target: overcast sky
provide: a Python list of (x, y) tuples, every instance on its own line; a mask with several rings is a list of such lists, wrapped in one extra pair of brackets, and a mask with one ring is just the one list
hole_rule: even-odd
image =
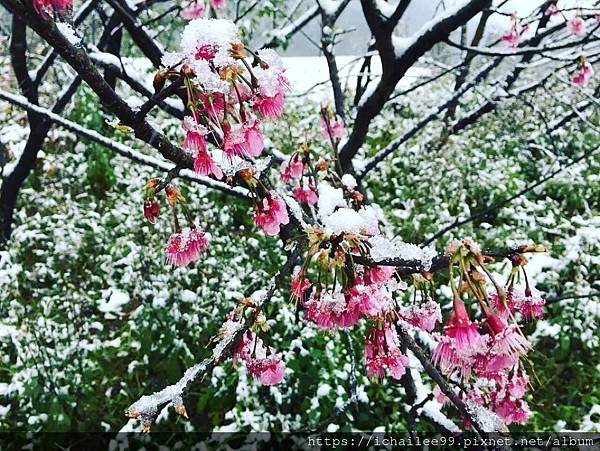
[[(357, 30), (344, 36), (343, 40), (336, 48), (336, 54), (341, 55), (355, 55), (363, 53), (366, 49), (370, 34), (363, 16), (359, 0), (352, 0), (338, 22), (338, 28), (344, 29), (353, 28)], [(435, 0), (426, 1), (422, 0), (413, 0), (408, 9), (403, 20), (399, 25), (398, 29), (402, 35), (408, 35), (413, 33), (434, 16), (439, 1)], [(295, 56), (317, 55), (318, 51), (306, 36), (299, 34), (293, 41), (288, 50), (286, 55)], [(508, 12), (516, 11), (520, 15), (526, 15), (543, 2), (543, 0), (511, 0), (501, 9)], [(508, 17), (495, 15), (488, 28), (491, 31), (501, 32), (510, 26), (510, 21)], [(317, 41), (320, 39), (320, 21), (317, 19), (304, 29), (306, 35)], [(573, 0), (561, 0), (558, 6), (567, 6)], [(454, 0), (444, 0), (444, 4), (448, 7), (454, 4)], [(580, 5), (586, 1), (579, 0), (578, 4)], [(477, 17), (472, 23), (476, 23)]]

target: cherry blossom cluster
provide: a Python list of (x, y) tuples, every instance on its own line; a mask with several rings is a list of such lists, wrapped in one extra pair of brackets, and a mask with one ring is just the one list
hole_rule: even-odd
[[(186, 266), (199, 259), (203, 252), (209, 245), (208, 237), (202, 229), (197, 227), (191, 214), (186, 204), (186, 201), (182, 194), (171, 184), (167, 184), (164, 190), (167, 203), (172, 212), (173, 220), (174, 232), (169, 238), (165, 250), (166, 261), (170, 264), (177, 266)], [(160, 190), (161, 180), (153, 178), (146, 183), (145, 189), (144, 216), (151, 224), (155, 223), (160, 211), (160, 205), (158, 197), (162, 191)], [(183, 214), (184, 218), (187, 223), (187, 227), (181, 227), (178, 213), (180, 209)]]
[[(443, 372), (461, 382), (463, 388), (457, 392), (464, 401), (490, 409), (506, 425), (515, 422), (525, 422), (529, 416), (527, 404), (523, 397), (526, 391), (529, 379), (524, 368), (524, 357), (532, 347), (522, 332), (518, 319), (529, 320), (542, 317), (544, 301), (536, 290), (529, 287), (523, 266), (527, 261), (520, 255), (512, 256), (513, 268), (506, 290), (499, 286), (488, 269), (484, 257), (476, 244), (469, 240), (452, 244), (447, 251), (450, 257), (450, 280), (453, 296), (452, 311), (441, 334), (433, 334), (437, 344), (431, 359)], [(527, 284), (514, 286), (514, 281), (522, 272)], [(460, 270), (459, 284), (455, 283), (453, 271), (455, 265)], [(481, 319), (473, 320), (476, 309), (477, 305)], [(489, 293), (488, 285), (493, 285), (495, 292)]]
[[(551, 4), (543, 14), (547, 16), (554, 16), (562, 13), (565, 18), (565, 24), (566, 28), (570, 34), (581, 37), (586, 34), (586, 21), (582, 16), (580, 11), (568, 20), (556, 4)], [(514, 13), (511, 18), (512, 22), (510, 29), (501, 36), (501, 41), (507, 44), (510, 48), (514, 48), (518, 47), (528, 29), (527, 25), (521, 26), (518, 16)], [(588, 84), (593, 75), (593, 69), (591, 64), (586, 60), (585, 55), (581, 55), (577, 61), (577, 69), (571, 76), (571, 84), (574, 86), (584, 86)], [(600, 16), (596, 16), (597, 21)]]
[[(285, 365), (279, 355), (260, 338), (257, 334), (266, 332), (268, 328), (264, 317), (258, 313), (251, 299), (245, 299), (236, 309), (227, 315), (227, 320), (220, 329), (220, 343), (227, 343), (242, 326), (244, 319), (244, 312), (249, 309), (254, 317), (254, 322), (250, 330), (245, 331), (233, 352), (233, 361), (235, 365), (239, 359), (244, 362), (249, 373), (264, 385), (274, 385), (279, 383), (284, 379)], [(217, 356), (220, 352), (219, 344), (214, 351)]]
[[(276, 118), (283, 113), (285, 92), (289, 87), (281, 60), (274, 50), (266, 49), (255, 52), (246, 49), (233, 22), (228, 20), (199, 18), (191, 21), (182, 31), (180, 52), (165, 54), (163, 60), (164, 68), (158, 71), (154, 80), (155, 90), (162, 91), (169, 80), (182, 85), (176, 93), (184, 102), (187, 113), (182, 122), (183, 137), (182, 146), (193, 159), (193, 168), (196, 173), (220, 180), (226, 176), (229, 183), (236, 177), (251, 191), (255, 204), (254, 222), (269, 235), (278, 235), (281, 226), (289, 223), (286, 205), (276, 191), (270, 190), (258, 179), (255, 159), (260, 156), (264, 148), (264, 140), (259, 126), (263, 121)], [(208, 243), (205, 233), (195, 227), (182, 196), (168, 194), (177, 190), (171, 185), (165, 186), (154, 178), (146, 187), (144, 215), (153, 224), (161, 209), (156, 197), (160, 190), (167, 189), (167, 199), (173, 211), (174, 232), (169, 239), (166, 248), (166, 261), (177, 266), (185, 266), (198, 259)], [(183, 229), (178, 225), (178, 205), (188, 222), (188, 227)], [(223, 2), (212, 1), (213, 8), (223, 7)], [(198, 9), (198, 2), (187, 6)]]

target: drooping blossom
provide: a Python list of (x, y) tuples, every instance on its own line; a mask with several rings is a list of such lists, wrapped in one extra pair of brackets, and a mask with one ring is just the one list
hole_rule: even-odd
[(59, 13), (63, 13), (72, 6), (72, 0), (33, 0), (33, 6), (39, 15), (45, 18), (50, 16), (53, 10)]
[(397, 380), (401, 379), (405, 373), (408, 360), (407, 356), (403, 355), (400, 349), (398, 337), (394, 328), (385, 322), (381, 326), (377, 325), (372, 327), (366, 340), (365, 349), (365, 361), (368, 375), (371, 377), (384, 378), (386, 369), (393, 378)]
[(362, 313), (361, 306), (356, 299), (345, 295), (340, 292), (332, 293), (324, 291), (317, 296), (306, 301), (304, 305), (307, 309), (306, 317), (322, 328), (329, 329), (340, 327), (345, 328), (350, 327), (357, 323), (360, 318)]
[(176, 266), (186, 266), (199, 258), (201, 254), (208, 246), (208, 241), (203, 230), (195, 227), (191, 227), (175, 233), (170, 236), (165, 250), (167, 262)]
[(248, 360), (247, 365), (248, 371), (264, 385), (274, 385), (282, 382), (284, 378), (285, 366), (282, 360), (277, 355), (271, 355), (262, 359), (252, 359)]
[(436, 341), (438, 342), (432, 354), (432, 363), (440, 368), (445, 374), (451, 374), (455, 371), (458, 370), (463, 380), (468, 379), (471, 375), (475, 360), (470, 356), (458, 355), (456, 348), (456, 340), (453, 338), (446, 335), (435, 335)]
[(255, 224), (262, 229), (268, 235), (273, 236), (279, 233), (281, 225), (285, 225), (289, 223), (289, 218), (285, 203), (275, 191), (270, 191), (265, 196), (258, 206), (252, 218)]
[(315, 205), (318, 201), (318, 197), (314, 185), (307, 183), (301, 182), (301, 185), (295, 187), (292, 191), (293, 195), (297, 201), (301, 203), (305, 203), (311, 205)]
[(478, 327), (477, 323), (470, 321), (464, 302), (455, 296), (453, 302), (453, 311), (444, 330), (444, 334), (455, 339), (457, 353), (465, 355), (471, 355), (479, 350), (481, 340), (481, 336), (478, 331)]
[(515, 358), (524, 354), (530, 349), (530, 344), (520, 332), (518, 326), (514, 324), (509, 325), (489, 308), (484, 308), (484, 312), (486, 317), (486, 322), (492, 332), (493, 336), (490, 342), (488, 354), (493, 355), (506, 356)]
[(399, 315), (405, 321), (425, 331), (430, 332), (435, 328), (437, 323), (442, 321), (441, 309), (438, 303), (433, 301), (429, 301), (420, 305), (404, 306), (400, 308)]
[(507, 291), (507, 297), (505, 302), (501, 301), (497, 294), (490, 294), (490, 300), (501, 318), (505, 319), (509, 316), (508, 313), (520, 312), (525, 320), (541, 319), (544, 315), (543, 308), (545, 301), (541, 296), (537, 289), (520, 285), (515, 285), (511, 290)]
[(574, 73), (571, 78), (572, 85), (577, 86), (586, 86), (591, 79), (594, 72), (592, 66), (588, 61), (584, 61), (584, 62), (580, 64), (578, 72)]
[(245, 124), (227, 124), (224, 128), (224, 137), (222, 147), (225, 153), (230, 159), (234, 157), (255, 157), (259, 155), (264, 148), (264, 141), (262, 135), (258, 129), (257, 122), (251, 125)]
[(512, 25), (509, 31), (501, 36), (501, 41), (507, 43), (510, 48), (516, 48), (522, 39), (523, 33), (527, 30), (527, 26), (520, 27), (516, 20), (514, 20)]
[(282, 114), (284, 110), (284, 93), (282, 89), (272, 96), (258, 95), (254, 101), (253, 106), (254, 110), (258, 113), (263, 117), (267, 117), (276, 118)]
[(244, 361), (249, 372), (252, 376), (259, 380), (262, 385), (274, 385), (283, 381), (285, 369), (285, 365), (279, 356), (275, 354), (272, 348), (266, 346), (262, 340), (251, 331), (247, 331), (238, 345), (233, 354), (234, 363), (239, 358)]
[(527, 421), (530, 415), (530, 411), (526, 402), (520, 399), (514, 400), (509, 397), (499, 402), (493, 411), (503, 420), (506, 425), (510, 425), (512, 423), (523, 423)]
[(294, 153), (288, 161), (284, 161), (281, 165), (280, 173), (280, 177), (282, 181), (287, 183), (293, 178), (297, 178), (302, 176), (304, 170), (304, 166), (301, 155), (298, 153)]
[(358, 277), (352, 287), (347, 290), (346, 295), (349, 302), (353, 305), (357, 305), (363, 316), (370, 317), (375, 317), (384, 313), (391, 309), (392, 305), (392, 298), (385, 286), (377, 284), (368, 284), (362, 283)]
[(580, 17), (581, 16), (577, 16), (567, 21), (567, 28), (569, 32), (578, 36), (584, 35), (586, 30), (586, 25), (585, 20)]
[(337, 115), (331, 115), (326, 118), (324, 114), (321, 114), (320, 119), (320, 124), (322, 132), (322, 136), (325, 141), (329, 141), (332, 139), (335, 141), (342, 139), (345, 135), (345, 128), (342, 119)]
[(151, 224), (155, 223), (160, 211), (160, 204), (154, 198), (145, 200), (143, 208), (144, 216)]
[(293, 296), (299, 299), (304, 299), (304, 293), (309, 289), (311, 285), (310, 281), (306, 278), (297, 274), (292, 278), (291, 285), (291, 292)]
[(187, 6), (182, 9), (179, 14), (182, 19), (187, 20), (192, 20), (198, 18), (202, 16), (204, 12), (204, 4), (200, 1), (194, 1)]

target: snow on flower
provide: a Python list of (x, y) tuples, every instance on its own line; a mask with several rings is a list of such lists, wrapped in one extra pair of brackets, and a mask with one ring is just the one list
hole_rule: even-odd
[(315, 189), (313, 185), (307, 182), (302, 181), (300, 185), (294, 188), (292, 192), (296, 200), (301, 203), (305, 203), (310, 205), (314, 205), (318, 202), (318, 197)]
[(594, 72), (592, 66), (588, 61), (583, 61), (585, 62), (581, 63), (578, 71), (572, 75), (571, 80), (571, 84), (574, 86), (584, 86), (588, 84), (591, 79)]
[(251, 331), (247, 331), (243, 336), (234, 353), (233, 358), (235, 362), (239, 358), (244, 361), (249, 372), (253, 376), (263, 385), (273, 385), (278, 384), (284, 380), (285, 365), (279, 356), (275, 354), (272, 348), (265, 346), (263, 340)]
[(386, 369), (394, 379), (398, 380), (405, 374), (408, 363), (408, 357), (402, 354), (400, 349), (398, 337), (392, 326), (384, 322), (382, 325), (378, 324), (372, 327), (366, 340), (365, 349), (365, 361), (368, 375), (371, 377), (384, 378)]
[(191, 227), (175, 233), (170, 236), (165, 250), (167, 262), (176, 266), (186, 266), (199, 258), (201, 254), (208, 246), (208, 241), (203, 231), (195, 227)]
[(578, 16), (577, 16), (567, 21), (567, 28), (569, 32), (575, 35), (580, 36), (584, 36), (586, 29), (586, 24), (584, 19)]
[(404, 306), (400, 308), (399, 315), (401, 318), (410, 324), (428, 332), (433, 331), (436, 326), (436, 324), (442, 321), (441, 309), (438, 303), (433, 301), (429, 301), (421, 305), (417, 305), (413, 304), (409, 306)]
[(279, 233), (281, 225), (285, 225), (289, 223), (289, 218), (285, 203), (281, 197), (274, 191), (269, 191), (258, 205), (252, 218), (256, 225), (264, 230), (267, 235), (275, 236)]

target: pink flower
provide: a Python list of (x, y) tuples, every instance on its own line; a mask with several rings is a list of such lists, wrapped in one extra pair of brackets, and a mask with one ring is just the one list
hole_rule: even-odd
[(50, 16), (52, 9), (60, 13), (64, 13), (66, 10), (72, 6), (72, 0), (33, 0), (33, 4), (34, 8), (40, 16), (46, 18)]
[(225, 107), (225, 99), (223, 95), (217, 94), (204, 94), (202, 93), (198, 95), (198, 100), (203, 104), (205, 112), (216, 122), (218, 121), (220, 115), (224, 113)]
[(459, 355), (456, 349), (456, 340), (453, 338), (445, 335), (439, 336), (436, 337), (438, 343), (432, 354), (432, 363), (440, 368), (445, 374), (451, 374), (456, 370), (458, 370), (463, 380), (467, 380), (470, 376), (475, 362), (471, 357)]
[(492, 332), (493, 336), (488, 352), (494, 355), (516, 357), (523, 355), (529, 350), (530, 345), (523, 335), (519, 331), (518, 326), (514, 324), (508, 325), (489, 308), (485, 308), (484, 311), (486, 318), (487, 324)]
[(516, 48), (521, 41), (523, 33), (527, 30), (527, 26), (520, 27), (515, 20), (512, 25), (510, 30), (501, 36), (501, 41), (506, 42), (510, 48)]
[(453, 311), (449, 320), (444, 329), (444, 334), (456, 339), (456, 349), (457, 353), (465, 355), (472, 355), (480, 350), (481, 341), (481, 337), (478, 331), (478, 326), (476, 322), (471, 322), (468, 316), (464, 302), (462, 300), (455, 297), (453, 304)]
[(528, 288), (521, 285), (517, 285), (508, 294), (513, 310), (521, 313), (525, 319), (540, 319), (544, 317), (543, 306), (545, 305), (545, 301), (541, 296), (538, 290), (534, 288)]
[(223, 178), (223, 174), (222, 170), (218, 167), (212, 158), (209, 152), (205, 150), (203, 152), (202, 150), (197, 152), (194, 158), (194, 171), (202, 175), (209, 175), (213, 174), (215, 178), (219, 180)]
[(384, 378), (386, 368), (394, 379), (399, 380), (405, 374), (408, 363), (408, 358), (402, 354), (399, 345), (399, 341), (395, 330), (385, 322), (381, 328), (373, 326), (366, 340), (365, 353), (365, 360), (367, 368), (367, 372), (370, 377)]
[(589, 62), (586, 61), (581, 64), (578, 72), (572, 75), (571, 81), (572, 85), (577, 86), (583, 86), (587, 85), (591, 78), (594, 72), (592, 66)]
[(219, 9), (224, 7), (225, 5), (225, 0), (210, 0), (211, 3), (213, 7)]
[(498, 403), (494, 411), (504, 422), (507, 426), (508, 425), (514, 422), (521, 423), (526, 422), (530, 415), (530, 413), (526, 402), (522, 400), (512, 400), (508, 397), (499, 403)]
[(553, 4), (554, 5), (550, 5), (544, 12), (544, 15), (549, 16), (553, 16), (559, 13), (560, 12), (557, 6)]
[(143, 212), (144, 210), (144, 217), (152, 224), (154, 224), (158, 215), (160, 211), (160, 204), (154, 199), (149, 199), (144, 202)]
[(292, 191), (294, 196), (297, 201), (301, 203), (305, 203), (310, 205), (314, 205), (318, 202), (318, 198), (316, 190), (312, 184), (305, 184), (303, 181), (300, 186), (295, 187)]
[(278, 234), (281, 226), (289, 223), (289, 218), (286, 207), (284, 202), (275, 191), (269, 191), (258, 206), (252, 218), (256, 225), (264, 230), (267, 235), (273, 236)]
[(331, 329), (337, 327), (350, 327), (357, 323), (361, 316), (361, 306), (354, 298), (345, 296), (343, 293), (338, 293), (321, 292), (318, 298), (314, 298), (309, 300), (304, 304), (307, 309), (306, 317), (317, 324), (320, 328)]
[(310, 288), (311, 284), (309, 280), (303, 277), (297, 275), (292, 278), (291, 285), (291, 292), (294, 297), (301, 299), (303, 299), (305, 291)]
[(249, 126), (242, 124), (224, 125), (224, 137), (222, 147), (224, 151), (229, 158), (236, 156), (243, 157), (255, 157), (259, 155), (264, 148), (264, 143), (262, 135), (258, 129), (257, 122)]
[(246, 366), (250, 374), (257, 379), (264, 385), (274, 385), (280, 383), (284, 378), (285, 365), (279, 356), (274, 353), (272, 348), (265, 346), (263, 341), (251, 331), (247, 331), (242, 337), (233, 354), (234, 364), (239, 357), (245, 361)]
[(280, 177), (283, 182), (289, 182), (293, 178), (297, 178), (302, 176), (304, 170), (304, 166), (301, 155), (298, 153), (294, 153), (289, 161), (284, 161), (281, 166), (280, 173)]
[(206, 142), (204, 136), (207, 132), (206, 128), (196, 122), (195, 118), (191, 116), (185, 116), (181, 126), (185, 132), (185, 137), (183, 143), (183, 147), (190, 150), (199, 151), (201, 150), (206, 151)]
[(271, 355), (262, 359), (249, 359), (246, 364), (248, 371), (264, 385), (274, 385), (283, 381), (284, 377), (285, 366), (282, 360), (277, 355)]
[(567, 24), (567, 28), (570, 33), (580, 36), (584, 35), (586, 30), (586, 23), (581, 17), (577, 16), (568, 21)]
[(320, 124), (322, 131), (322, 136), (325, 141), (329, 141), (332, 139), (335, 141), (339, 140), (344, 137), (345, 133), (345, 128), (343, 123), (340, 117), (336, 115), (332, 118), (328, 117), (327, 120), (322, 113), (320, 119)]
[(202, 16), (204, 11), (204, 6), (200, 1), (195, 1), (186, 7), (181, 10), (179, 14), (182, 19), (187, 20), (192, 20)]
[(382, 284), (392, 279), (395, 272), (395, 267), (389, 266), (379, 266), (368, 269), (368, 278), (372, 283), (377, 284)]
[(450, 399), (442, 392), (440, 388), (436, 385), (433, 390), (434, 399), (440, 404), (444, 404), (450, 401)]
[(399, 312), (400, 317), (407, 322), (423, 330), (430, 332), (434, 329), (437, 323), (443, 321), (439, 304), (433, 301), (429, 301), (421, 305), (413, 305), (402, 307)]
[(209, 42), (208, 44), (204, 44), (199, 46), (196, 50), (195, 57), (196, 60), (200, 60), (200, 59), (209, 61), (214, 58), (218, 50), (218, 46)]
[(205, 236), (204, 231), (195, 227), (191, 227), (180, 232), (174, 233), (169, 239), (166, 248), (166, 259), (168, 263), (177, 266), (186, 266), (190, 263), (197, 260), (201, 254), (208, 246), (208, 241)]
[(283, 90), (279, 90), (274, 96), (257, 95), (253, 103), (253, 109), (262, 117), (267, 118), (265, 117), (275, 118), (279, 117), (284, 111), (284, 95)]

